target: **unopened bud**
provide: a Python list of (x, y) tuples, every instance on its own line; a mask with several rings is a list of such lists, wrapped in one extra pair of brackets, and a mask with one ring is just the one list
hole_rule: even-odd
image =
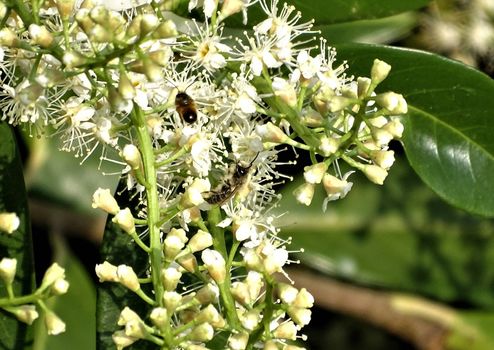
[(111, 193), (109, 189), (98, 188), (93, 195), (92, 207), (101, 209), (110, 214), (115, 215), (120, 209), (117, 202)]
[(65, 277), (65, 269), (56, 263), (53, 263), (46, 271), (43, 277), (41, 284), (40, 289), (44, 289), (48, 287), (53, 285), (57, 280), (66, 278)]
[(244, 328), (249, 331), (253, 331), (259, 324), (261, 318), (260, 315), (259, 311), (255, 309), (253, 309), (249, 311), (242, 315), (241, 319), (241, 323)]
[(139, 339), (143, 339), (147, 337), (148, 336), (148, 332), (143, 321), (139, 319), (140, 320), (134, 320), (128, 321), (125, 325), (125, 333), (127, 336)]
[(320, 140), (319, 149), (320, 150), (322, 155), (326, 157), (327, 157), (337, 152), (339, 148), (340, 144), (339, 140), (335, 138), (331, 138), (326, 136), (322, 136)]
[(86, 8), (81, 8), (79, 9), (78, 9), (75, 15), (75, 19), (77, 23), (82, 29), (86, 34), (89, 33), (95, 24), (91, 18), (90, 15), (90, 10)]
[(274, 337), (284, 339), (294, 340), (296, 339), (297, 329), (296, 325), (291, 321), (289, 321), (283, 323), (276, 328), (273, 332)]
[(162, 277), (163, 284), (165, 288), (165, 290), (170, 291), (172, 291), (176, 289), (177, 285), (180, 280), (182, 273), (175, 268), (171, 267), (170, 268), (162, 269), (161, 273)]
[(60, 278), (54, 282), (51, 288), (51, 293), (52, 291), (53, 295), (62, 295), (66, 293), (67, 293), (69, 286), (69, 282), (63, 278)]
[(314, 184), (309, 183), (305, 183), (297, 187), (293, 192), (293, 194), (298, 202), (307, 206), (311, 204), (314, 194), (315, 189)]
[(228, 17), (241, 11), (245, 8), (245, 2), (241, 0), (225, 0), (223, 3), (220, 13), (220, 17), (224, 18)]
[(2, 308), (11, 313), (20, 321), (29, 325), (31, 325), (39, 316), (38, 312), (36, 311), (36, 307), (33, 305), (22, 305), (20, 306), (9, 307), (5, 306)]
[(61, 333), (65, 332), (66, 326), (64, 322), (53, 312), (49, 310), (47, 310), (45, 314), (45, 325), (47, 329), (47, 333), (50, 335), (57, 335)]
[(117, 270), (117, 266), (113, 265), (107, 261), (103, 261), (105, 262), (102, 264), (98, 264), (95, 266), (95, 270), (96, 274), (98, 277), (100, 282), (110, 281), (111, 282), (118, 282)]
[(149, 81), (154, 82), (160, 81), (164, 78), (163, 77), (162, 67), (155, 63), (150, 59), (146, 57), (146, 58), (143, 59), (142, 63), (142, 67), (144, 75), (146, 76)]
[(34, 23), (29, 25), (29, 34), (34, 44), (41, 46), (43, 48), (49, 48), (53, 43), (54, 39), (53, 35), (49, 32), (45, 26), (40, 26)]
[(200, 251), (205, 249), (211, 246), (213, 243), (212, 237), (210, 233), (202, 230), (198, 230), (198, 231), (190, 240), (188, 244), (189, 248), (192, 253)]
[(140, 28), (141, 30), (140, 34), (141, 36), (145, 36), (146, 35), (152, 31), (158, 26), (159, 22), (159, 20), (157, 16), (153, 14), (149, 13), (147, 14), (143, 14), (142, 17), (140, 24)]
[(109, 18), (109, 11), (105, 6), (99, 5), (94, 7), (93, 7), (90, 12), (90, 16), (93, 21), (104, 26), (107, 25)]
[(308, 289), (302, 288), (298, 293), (293, 303), (294, 307), (305, 308), (310, 308), (313, 306), (314, 302), (314, 298), (311, 293), (310, 293), (306, 290)]
[(216, 250), (207, 249), (202, 252), (201, 257), (207, 270), (212, 278), (219, 284), (223, 283), (226, 275), (226, 263), (222, 255)]
[(276, 77), (273, 80), (272, 86), (275, 96), (279, 97), (282, 101), (288, 105), (288, 106), (293, 107), (297, 105), (297, 94), (295, 90), (294, 86), (284, 79)]
[(351, 105), (355, 103), (355, 100), (352, 98), (350, 98), (342, 96), (333, 96), (327, 103), (329, 111), (334, 113), (342, 110)]
[(0, 2), (0, 20), (3, 20), (7, 13), (7, 8), (5, 4), (3, 3), (5, 2)]
[(117, 348), (117, 350), (120, 350), (131, 345), (139, 339), (137, 338), (131, 337), (126, 335), (124, 330), (118, 330), (112, 334), (112, 339)]
[(126, 208), (121, 210), (113, 217), (112, 222), (116, 223), (119, 227), (127, 233), (131, 234), (135, 232), (135, 221), (133, 216), (129, 208)]
[(359, 98), (363, 98), (367, 96), (367, 93), (372, 82), (372, 80), (368, 78), (364, 77), (358, 77), (357, 80), (357, 93)]
[(134, 271), (132, 267), (125, 265), (119, 265), (117, 268), (117, 273), (118, 281), (123, 285), (134, 292), (140, 289), (140, 284), (138, 280), (138, 278)]
[(194, 273), (197, 268), (197, 261), (194, 255), (190, 253), (185, 255), (178, 258), (177, 261), (180, 265), (181, 266), (189, 272)]
[(310, 127), (318, 127), (322, 126), (324, 120), (321, 114), (315, 110), (311, 109), (308, 109), (305, 113), (302, 118), (303, 123)]
[(387, 92), (376, 96), (375, 100), (377, 104), (384, 108), (392, 114), (398, 115), (407, 113), (408, 109), (406, 100), (404, 99), (403, 95), (392, 92)]
[(165, 66), (169, 63), (172, 52), (171, 50), (162, 49), (148, 53), (148, 56), (152, 61), (160, 66), (164, 67)]
[(10, 28), (5, 27), (0, 30), (0, 46), (14, 47), (17, 46), (18, 40), (18, 39), (16, 35)]
[(117, 89), (114, 87), (110, 85), (109, 87), (108, 85), (108, 102), (109, 102), (112, 109), (113, 110), (117, 112), (121, 112), (127, 110), (131, 104), (131, 101), (124, 99)]
[(317, 184), (321, 182), (324, 175), (328, 167), (328, 165), (323, 162), (309, 166), (305, 167), (304, 168), (304, 178), (307, 183), (313, 184)]
[(164, 39), (174, 37), (178, 35), (178, 32), (175, 23), (171, 20), (167, 20), (163, 22), (156, 28), (156, 29), (153, 34), (153, 37), (157, 39)]
[(0, 213), (0, 231), (3, 231), (9, 234), (13, 233), (14, 231), (18, 229), (20, 224), (20, 220), (16, 213), (12, 213), (4, 212), (5, 213)]
[(68, 68), (72, 68), (81, 66), (87, 63), (87, 59), (85, 57), (78, 53), (74, 51), (69, 51), (65, 53), (64, 54), (62, 60), (66, 67)]
[(391, 66), (385, 62), (378, 59), (374, 59), (373, 65), (371, 69), (371, 78), (372, 82), (376, 85), (383, 81), (388, 75), (391, 69)]
[(75, 3), (75, 0), (57, 0), (56, 3), (57, 8), (61, 18), (65, 20), (69, 18), (73, 11)]
[(231, 335), (228, 340), (229, 349), (234, 350), (242, 350), (246, 349), (248, 343), (249, 337), (250, 336), (246, 333), (237, 333)]
[(0, 277), (4, 282), (7, 285), (11, 285), (15, 277), (17, 264), (17, 260), (14, 258), (3, 258), (0, 262)]
[(196, 292), (195, 299), (196, 299), (202, 304), (206, 304), (213, 303), (217, 302), (219, 295), (219, 290), (217, 286), (211, 283), (208, 283), (203, 287)]
[(93, 26), (88, 34), (92, 41), (96, 43), (107, 43), (112, 41), (113, 39), (113, 33), (109, 30), (107, 29), (106, 25), (97, 24)]
[(311, 317), (311, 310), (304, 308), (293, 307), (289, 307), (287, 311), (289, 315), (292, 319), (298, 326), (302, 327), (310, 323)]
[(249, 291), (247, 285), (243, 282), (233, 282), (231, 288), (231, 292), (234, 297), (236, 301), (243, 305), (247, 305), (251, 303), (251, 299)]
[(366, 177), (371, 181), (376, 184), (382, 185), (384, 181), (388, 174), (388, 172), (384, 169), (379, 166), (372, 164), (368, 164), (363, 166), (362, 170)]
[(141, 155), (139, 150), (135, 145), (131, 144), (126, 144), (128, 145), (125, 145), (121, 153), (122, 158), (123, 158), (128, 165), (130, 165), (133, 170), (139, 169), (141, 166), (142, 162)]
[(296, 288), (291, 285), (284, 283), (280, 283), (278, 286), (278, 294), (282, 302), (286, 304), (292, 304), (294, 301), (296, 297), (299, 292)]
[(336, 177), (330, 174), (326, 173), (323, 178), (323, 185), (329, 199), (330, 200), (335, 200), (340, 199), (345, 197), (351, 189), (354, 183), (347, 181), (345, 177), (342, 179)]
[(373, 139), (379, 148), (385, 146), (387, 146), (392, 139), (393, 139), (393, 135), (385, 129), (383, 128), (373, 128), (371, 132), (372, 134)]
[(163, 328), (167, 326), (169, 321), (168, 316), (168, 312), (166, 308), (158, 307), (156, 308), (155, 308), (151, 311), (150, 318), (154, 325), (158, 327), (159, 328)]
[(399, 139), (403, 136), (404, 127), (400, 120), (398, 119), (394, 119), (386, 124), (382, 127), (385, 131), (389, 132), (395, 139)]
[(171, 315), (179, 305), (180, 305), (182, 300), (182, 296), (178, 293), (174, 291), (165, 291), (163, 294), (163, 304)]
[(262, 125), (256, 126), (256, 133), (261, 137), (263, 142), (284, 143), (289, 137), (277, 126), (270, 122), (267, 123)]
[(203, 323), (198, 326), (192, 330), (188, 337), (189, 337), (190, 340), (201, 342), (206, 342), (212, 339), (214, 335), (214, 330), (212, 326), (208, 323)]
[(203, 203), (204, 199), (202, 193), (210, 190), (210, 184), (208, 180), (204, 179), (196, 178), (192, 183), (186, 190), (184, 194), (181, 198), (180, 203), (183, 208), (188, 208), (196, 206)]
[(380, 167), (386, 170), (390, 168), (393, 164), (395, 160), (394, 153), (394, 151), (375, 150), (370, 153), (371, 159)]

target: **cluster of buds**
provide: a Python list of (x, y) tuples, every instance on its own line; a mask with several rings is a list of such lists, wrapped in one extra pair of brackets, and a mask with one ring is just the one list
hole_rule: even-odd
[(389, 150), (389, 142), (394, 139), (399, 140), (403, 132), (403, 126), (398, 116), (407, 113), (407, 104), (402, 95), (392, 92), (376, 94), (375, 89), (389, 74), (391, 66), (377, 58), (372, 66), (370, 78), (359, 77), (354, 84), (342, 89), (339, 96), (331, 89), (323, 89), (312, 98), (316, 110), (312, 110), (306, 114), (306, 122), (308, 126), (321, 126), (324, 120), (324, 115), (330, 115), (331, 132), (323, 134), (320, 138), (319, 153), (325, 158), (321, 162), (305, 167), (304, 172), (305, 183), (295, 189), (294, 194), (299, 202), (306, 205), (310, 205), (314, 194), (316, 185), (322, 183), (327, 195), (323, 205), (325, 211), (328, 201), (344, 198), (351, 189), (353, 184), (347, 180), (353, 171), (348, 172), (343, 175), (338, 173), (334, 175), (328, 172), (329, 166), (337, 159), (342, 159), (350, 166), (362, 172), (371, 182), (382, 185), (395, 159), (393, 150)]
[[(30, 325), (39, 317), (38, 308), (44, 312), (45, 325), (49, 335), (56, 335), (65, 331), (65, 323), (52, 311), (45, 305), (44, 301), (53, 296), (57, 296), (65, 294), (69, 288), (69, 284), (65, 277), (65, 270), (56, 263), (48, 268), (43, 277), (41, 284), (32, 294), (20, 296), (15, 295), (14, 286), (17, 268), (17, 259), (4, 257), (0, 261), (0, 280), (4, 283), (7, 293), (7, 297), (0, 299), (0, 308), (10, 313), (20, 321)], [(0, 228), (11, 235), (18, 228), (20, 221), (18, 217), (15, 213), (0, 213)]]

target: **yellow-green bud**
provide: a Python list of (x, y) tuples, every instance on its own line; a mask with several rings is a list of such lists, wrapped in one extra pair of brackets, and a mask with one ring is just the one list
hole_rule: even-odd
[(129, 208), (126, 208), (121, 210), (113, 217), (112, 222), (116, 223), (119, 227), (127, 233), (131, 234), (135, 232), (135, 223), (134, 218)]
[(205, 249), (209, 247), (213, 244), (213, 240), (211, 234), (208, 232), (202, 230), (198, 230), (198, 231), (190, 240), (188, 244), (189, 249), (192, 253), (200, 251)]
[(43, 277), (41, 284), (40, 289), (44, 289), (48, 287), (53, 285), (57, 280), (66, 278), (65, 277), (65, 269), (56, 263), (53, 263), (46, 271)]
[(47, 329), (47, 333), (50, 335), (57, 335), (61, 333), (65, 332), (66, 326), (64, 322), (53, 312), (49, 310), (47, 310), (45, 314), (45, 325)]
[(121, 156), (128, 165), (134, 170), (138, 169), (142, 166), (142, 162), (141, 155), (139, 150), (135, 145), (131, 144), (126, 144), (121, 152)]
[(10, 28), (5, 27), (0, 30), (0, 45), (2, 46), (13, 47), (17, 46), (18, 42), (18, 39), (16, 35)]
[(69, 18), (73, 11), (75, 3), (75, 0), (56, 0), (56, 5), (61, 18), (65, 20)]
[(246, 333), (237, 333), (231, 335), (228, 340), (229, 349), (234, 350), (245, 350), (248, 343), (249, 335)]
[(153, 38), (160, 39), (164, 39), (177, 36), (178, 32), (175, 23), (171, 20), (167, 20), (163, 22), (156, 28), (156, 29), (153, 34)]
[(205, 266), (213, 280), (219, 284), (223, 283), (226, 275), (226, 263), (222, 255), (216, 250), (207, 249), (202, 252), (201, 257), (203, 261)]
[(4, 282), (7, 285), (11, 285), (15, 277), (16, 272), (17, 260), (14, 258), (3, 258), (0, 262), (0, 277)]
[(307, 206), (309, 206), (310, 205), (314, 195), (314, 191), (315, 189), (314, 184), (309, 183), (305, 183), (297, 187), (293, 192), (293, 194), (298, 202)]
[(92, 207), (101, 209), (110, 214), (114, 215), (121, 210), (117, 202), (111, 193), (109, 189), (98, 188), (93, 195), (92, 202)]
[(368, 164), (363, 166), (362, 170), (366, 177), (371, 181), (376, 184), (382, 185), (384, 181), (388, 174), (388, 172), (384, 169), (379, 166), (372, 164)]
[(212, 326), (208, 323), (203, 323), (198, 326), (192, 330), (188, 337), (189, 337), (190, 340), (201, 342), (206, 342), (212, 339), (214, 335), (214, 330)]
[(102, 264), (98, 264), (95, 266), (95, 270), (96, 274), (98, 277), (100, 282), (110, 281), (111, 282), (118, 282), (117, 270), (117, 266), (113, 265), (107, 261), (103, 261), (105, 262)]
[(176, 289), (177, 285), (180, 280), (182, 273), (175, 268), (171, 267), (164, 269), (161, 270), (162, 279), (164, 288), (168, 291), (172, 291)]
[(117, 273), (118, 281), (123, 285), (129, 289), (135, 292), (140, 289), (140, 284), (138, 280), (138, 278), (134, 271), (132, 267), (125, 265), (119, 265), (117, 268)]
[(20, 321), (29, 325), (31, 325), (39, 316), (38, 312), (36, 311), (36, 307), (33, 305), (23, 305), (19, 306), (15, 306), (9, 307), (5, 306), (2, 308), (11, 313)]
[(388, 75), (391, 69), (391, 66), (385, 62), (378, 59), (375, 59), (371, 70), (371, 78), (372, 82), (376, 85), (383, 81)]
[(43, 48), (48, 48), (53, 44), (54, 40), (54, 39), (53, 35), (49, 32), (45, 26), (41, 26), (33, 23), (29, 25), (29, 34), (34, 44), (41, 46)]
[(297, 329), (296, 325), (291, 321), (289, 321), (283, 323), (276, 328), (273, 332), (274, 337), (284, 339), (294, 340), (296, 339)]

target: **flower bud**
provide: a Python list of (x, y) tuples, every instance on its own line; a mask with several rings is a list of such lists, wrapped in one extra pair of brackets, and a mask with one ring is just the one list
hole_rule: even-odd
[(286, 304), (292, 304), (294, 301), (296, 297), (299, 292), (296, 288), (291, 285), (284, 283), (279, 283), (278, 288), (278, 294), (282, 302)]
[(95, 266), (95, 270), (96, 274), (98, 277), (100, 282), (110, 281), (111, 282), (118, 282), (117, 270), (117, 266), (113, 265), (107, 261), (103, 261), (105, 262), (102, 264), (98, 264)]
[[(248, 343), (249, 337), (250, 336), (246, 333), (237, 333), (231, 335), (228, 340), (229, 349), (234, 350), (242, 350), (246, 349)], [(235, 0), (238, 1), (240, 0)]]
[(228, 17), (241, 11), (245, 8), (246, 4), (241, 0), (225, 0), (223, 3), (220, 13), (220, 17), (224, 18)]
[(357, 92), (358, 98), (363, 98), (367, 96), (367, 93), (371, 84), (371, 79), (364, 77), (358, 77), (357, 80)]
[(384, 169), (376, 165), (370, 164), (368, 164), (363, 166), (362, 170), (366, 177), (371, 181), (376, 184), (382, 185), (384, 181), (388, 174), (388, 172)]
[(399, 119), (394, 119), (383, 126), (382, 129), (386, 131), (392, 135), (394, 139), (400, 139), (402, 136), (404, 130), (404, 126), (403, 125)]
[(65, 277), (65, 269), (60, 266), (56, 263), (53, 263), (46, 271), (43, 277), (41, 284), (40, 289), (44, 289), (48, 287), (53, 285), (57, 280), (66, 278)]
[(217, 302), (219, 295), (219, 290), (217, 286), (211, 283), (208, 283), (196, 292), (195, 299), (197, 299), (200, 303), (204, 305), (205, 304), (213, 303)]
[(263, 262), (263, 266), (266, 273), (271, 274), (282, 271), (282, 267), (285, 265), (288, 260), (288, 252), (283, 248), (278, 248), (269, 253), (266, 257)]
[(251, 303), (251, 299), (248, 287), (247, 287), (246, 283), (236, 281), (238, 282), (233, 282), (231, 286), (231, 292), (234, 297), (236, 301), (243, 305), (247, 305)]
[(165, 239), (163, 243), (163, 246), (165, 257), (170, 261), (174, 260), (176, 257), (178, 255), (185, 245), (184, 243), (179, 237), (171, 235), (172, 236), (168, 235)]
[(218, 323), (221, 319), (221, 317), (217, 309), (211, 304), (210, 304), (204, 308), (199, 312), (195, 318), (195, 319), (198, 323), (207, 322), (213, 325), (213, 324)]
[(141, 37), (146, 35), (152, 31), (158, 26), (160, 22), (157, 16), (151, 13), (147, 13), (142, 15), (142, 18), (140, 22), (140, 33)]
[(9, 234), (13, 233), (16, 229), (17, 230), (20, 224), (20, 220), (18, 216), (14, 213), (3, 212), (5, 213), (0, 213), (0, 231), (3, 231)]
[(198, 230), (198, 231), (190, 240), (188, 244), (188, 247), (192, 253), (200, 251), (205, 249), (211, 246), (213, 243), (212, 237), (210, 233), (202, 230)]
[(223, 283), (226, 275), (226, 263), (222, 255), (217, 251), (209, 249), (206, 249), (202, 252), (201, 257), (211, 277), (219, 284)]
[(161, 49), (159, 50), (153, 51), (148, 53), (148, 56), (152, 61), (160, 66), (164, 67), (165, 66), (169, 63), (171, 55), (173, 54), (171, 50)]
[(180, 305), (182, 300), (182, 296), (178, 293), (174, 291), (165, 291), (163, 294), (163, 304), (169, 313), (169, 314), (173, 314), (176, 308)]
[(314, 190), (315, 190), (314, 184), (309, 183), (305, 183), (297, 187), (293, 192), (293, 194), (298, 202), (307, 206), (309, 206), (310, 205), (314, 194)]
[(62, 295), (66, 293), (67, 293), (69, 286), (69, 282), (66, 280), (62, 278), (60, 278), (54, 282), (51, 288), (51, 293), (52, 291), (53, 295)]
[(277, 126), (270, 122), (267, 123), (262, 125), (256, 126), (256, 133), (261, 137), (263, 142), (284, 143), (289, 137)]
[(117, 348), (117, 350), (122, 350), (122, 349), (131, 345), (136, 341), (139, 339), (137, 338), (131, 337), (126, 335), (124, 330), (118, 330), (112, 334), (112, 339)]
[(298, 293), (293, 303), (293, 306), (301, 308), (310, 308), (313, 306), (314, 302), (314, 298), (311, 293), (310, 293), (306, 290), (308, 289), (302, 288)]
[(118, 92), (122, 98), (126, 100), (130, 100), (134, 98), (136, 96), (136, 92), (134, 86), (125, 72), (121, 72), (120, 74), (118, 88)]
[(327, 104), (329, 111), (333, 113), (338, 112), (355, 103), (354, 99), (342, 96), (334, 96), (329, 100), (328, 100)]
[(392, 114), (398, 115), (407, 113), (408, 109), (406, 100), (404, 99), (403, 95), (392, 92), (387, 92), (376, 96), (375, 100), (377, 104), (384, 108)]
[(180, 265), (181, 266), (189, 272), (194, 273), (197, 268), (197, 261), (194, 255), (190, 253), (189, 253), (178, 258), (177, 261)]
[(152, 310), (149, 318), (150, 318), (153, 323), (153, 324), (159, 328), (163, 328), (167, 326), (169, 321), (168, 316), (168, 312), (166, 308), (158, 307)]
[(176, 27), (175, 23), (171, 20), (165, 20), (164, 22), (160, 23), (156, 29), (153, 33), (153, 38), (158, 39), (164, 39), (174, 37), (178, 35), (177, 27)]
[(125, 333), (127, 336), (139, 339), (143, 339), (147, 337), (149, 335), (148, 334), (147, 330), (143, 321), (139, 319), (140, 320), (132, 320), (128, 321), (125, 325)]
[(96, 43), (107, 43), (112, 41), (113, 39), (113, 34), (107, 27), (100, 24), (95, 24), (91, 29), (88, 34), (91, 40), (92, 41)]
[(47, 30), (45, 26), (40, 26), (34, 23), (29, 25), (29, 34), (34, 44), (38, 45), (43, 48), (48, 48), (53, 44), (54, 40), (54, 38), (52, 34)]
[(303, 123), (310, 127), (319, 127), (323, 125), (324, 120), (321, 114), (318, 112), (312, 109), (308, 109), (305, 113), (302, 118)]
[(210, 190), (210, 184), (208, 180), (204, 179), (196, 178), (192, 183), (187, 189), (181, 199), (180, 203), (184, 208), (188, 208), (196, 206), (203, 203), (204, 199), (202, 193)]
[(312, 165), (304, 167), (304, 178), (307, 183), (313, 184), (317, 184), (321, 182), (324, 175), (328, 167), (328, 165), (323, 162)]
[(36, 307), (33, 305), (23, 305), (19, 306), (13, 306), (9, 307), (5, 306), (2, 308), (11, 313), (20, 321), (29, 325), (31, 325), (39, 316), (38, 312), (36, 311)]
[(61, 18), (65, 20), (69, 18), (73, 11), (75, 3), (75, 0), (57, 0), (56, 3), (57, 8)]
[(0, 30), (0, 46), (15, 47), (18, 43), (18, 39), (16, 35), (10, 28), (5, 27)]
[(329, 199), (330, 200), (335, 200), (340, 199), (345, 197), (351, 189), (353, 185), (353, 183), (346, 180), (348, 176), (344, 176), (344, 178), (340, 179), (330, 174), (326, 173), (323, 178), (323, 185)]
[(258, 326), (261, 319), (259, 310), (253, 309), (247, 312), (240, 318), (242, 326), (248, 331), (252, 331)]
[(249, 271), (245, 280), (246, 285), (247, 284), (249, 291), (250, 299), (252, 300), (256, 300), (260, 294), (261, 291), (264, 285), (264, 280), (263, 275), (255, 271)]
[(383, 128), (373, 128), (372, 131), (372, 136), (374, 140), (378, 147), (382, 147), (387, 146), (392, 139), (393, 139), (393, 135), (385, 129)]
[(66, 52), (65, 52), (62, 58), (62, 60), (65, 66), (70, 69), (71, 68), (78, 67), (83, 65), (87, 63), (87, 59), (79, 53), (74, 51), (68, 51)]
[(394, 151), (375, 150), (370, 153), (370, 155), (371, 159), (380, 167), (386, 170), (390, 168), (393, 164), (395, 160), (394, 153)]
[(100, 5), (93, 7), (90, 11), (90, 16), (93, 21), (101, 25), (105, 25), (108, 23), (109, 17), (109, 11), (105, 6)]
[(137, 313), (128, 307), (126, 306), (120, 313), (117, 323), (120, 326), (125, 326), (128, 322), (133, 321), (140, 321), (141, 319)]
[(0, 21), (3, 20), (7, 13), (7, 8), (5, 4), (3, 3), (5, 2), (0, 2)]
[(131, 166), (131, 168), (135, 170), (140, 168), (142, 163), (141, 155), (139, 150), (135, 145), (131, 144), (126, 144), (128, 145), (125, 145), (121, 153), (121, 157), (124, 159), (127, 164)]
[(119, 265), (117, 268), (117, 277), (119, 282), (126, 287), (131, 290), (135, 292), (140, 289), (140, 284), (138, 280), (138, 278), (134, 271), (132, 267), (125, 265)]
[(162, 269), (161, 272), (164, 288), (168, 291), (172, 291), (176, 289), (177, 285), (181, 278), (182, 274), (177, 268), (169, 267), (170, 268)]
[(326, 157), (327, 157), (337, 152), (339, 148), (340, 144), (339, 140), (335, 138), (330, 138), (326, 136), (322, 136), (320, 140), (319, 150), (320, 150), (322, 155)]
[(79, 9), (78, 9), (75, 15), (75, 19), (77, 23), (82, 29), (86, 34), (89, 33), (95, 24), (91, 18), (90, 17), (90, 10), (86, 8), (81, 8)]
[(373, 65), (371, 69), (371, 78), (372, 82), (376, 85), (383, 81), (388, 75), (391, 69), (391, 66), (385, 62), (378, 59), (374, 59)]
[(45, 325), (47, 329), (47, 333), (50, 335), (57, 335), (61, 333), (65, 332), (66, 326), (64, 322), (53, 312), (49, 310), (47, 310), (45, 314)]
[(302, 327), (310, 323), (311, 317), (311, 310), (304, 308), (293, 307), (289, 307), (287, 311), (288, 314), (292, 319), (298, 326)]
[(126, 208), (121, 210), (113, 217), (112, 222), (116, 223), (120, 228), (126, 232), (126, 233), (131, 234), (135, 232), (135, 225), (134, 218), (129, 208)]
[(114, 215), (121, 210), (117, 202), (111, 193), (109, 189), (98, 188), (93, 195), (92, 206), (93, 208), (97, 208), (101, 209), (110, 214)]
[(142, 63), (142, 67), (144, 75), (146, 76), (149, 81), (153, 82), (157, 82), (162, 80), (163, 78), (162, 67), (153, 62), (150, 58), (145, 58)]
[(17, 264), (17, 260), (14, 258), (3, 258), (0, 262), (0, 277), (4, 282), (7, 286), (12, 284), (15, 277)]
[(189, 339), (193, 341), (204, 342), (206, 342), (212, 339), (214, 335), (214, 330), (212, 326), (208, 323), (203, 323), (193, 329), (189, 335)]
[(296, 339), (297, 329), (296, 325), (291, 321), (289, 321), (283, 323), (276, 328), (273, 332), (274, 337), (284, 339), (294, 340)]

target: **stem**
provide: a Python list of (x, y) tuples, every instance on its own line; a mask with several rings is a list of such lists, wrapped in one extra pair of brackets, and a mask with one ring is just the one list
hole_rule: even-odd
[(148, 133), (144, 115), (141, 109), (134, 103), (134, 108), (131, 114), (132, 121), (135, 126), (142, 156), (144, 174), (148, 187), (146, 187), (147, 213), (147, 221), (149, 229), (150, 241), (150, 253), (151, 274), (155, 295), (155, 299), (158, 305), (162, 306), (163, 302), (163, 295), (164, 291), (160, 273), (162, 258), (162, 253), (159, 226), (158, 227), (159, 217), (159, 208), (157, 180), (154, 155), (151, 137)]
[(139, 290), (135, 291), (136, 294), (147, 303), (151, 305), (155, 305), (155, 301), (144, 293), (142, 290), (143, 289), (137, 289)]
[[(219, 283), (218, 285), (222, 302), (225, 309), (228, 323), (235, 329), (241, 329), (240, 322), (235, 307), (235, 302), (232, 294), (231, 293), (231, 275), (229, 266), (226, 266), (226, 275), (223, 283)], [(224, 234), (224, 230), (216, 225), (222, 220), (220, 208), (217, 206), (211, 209), (208, 214), (208, 218), (209, 230), (212, 235), (214, 249), (221, 253), (225, 259), (225, 261), (229, 261)]]

